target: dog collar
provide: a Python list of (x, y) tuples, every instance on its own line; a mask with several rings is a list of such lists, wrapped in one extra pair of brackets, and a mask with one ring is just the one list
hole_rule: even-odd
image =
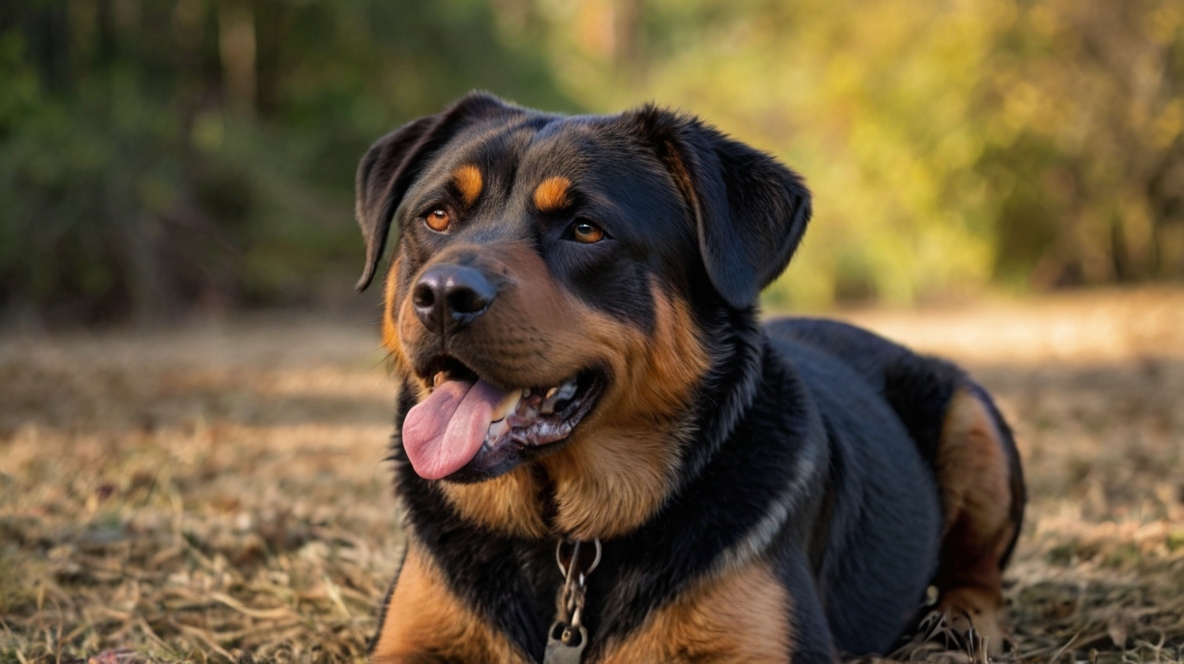
[(590, 544), (586, 542), (560, 540), (556, 549), (556, 560), (565, 580), (556, 620), (549, 629), (543, 664), (579, 664), (584, 649), (588, 641), (587, 629), (582, 623), (586, 594), (586, 579), (601, 561), (602, 547), (599, 539), (593, 539)]

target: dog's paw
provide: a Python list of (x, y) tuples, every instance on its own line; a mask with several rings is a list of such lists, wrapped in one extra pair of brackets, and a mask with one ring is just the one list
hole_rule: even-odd
[(906, 661), (940, 662), (944, 664), (985, 664), (1001, 656), (1008, 650), (1014, 650), (1014, 643), (1001, 621), (1001, 598), (978, 588), (958, 588), (946, 593), (932, 610), (919, 621), (916, 628), (899, 649), (890, 655), (891, 659)]
[(970, 587), (953, 588), (942, 596), (935, 612), (940, 617), (945, 629), (958, 639), (963, 650), (974, 653), (985, 651), (987, 655), (994, 657), (1002, 654), (1005, 645), (1009, 640), (1009, 635), (1000, 620), (1000, 615), (1002, 600), (996, 593), (982, 589)]

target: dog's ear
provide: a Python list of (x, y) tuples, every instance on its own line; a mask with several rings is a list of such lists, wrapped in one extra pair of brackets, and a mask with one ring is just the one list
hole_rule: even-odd
[(650, 106), (623, 114), (622, 121), (654, 150), (682, 193), (695, 220), (700, 251), (710, 280), (729, 305), (741, 309), (753, 304), (762, 289), (783, 272), (800, 241), (811, 216), (811, 198), (802, 178), (767, 154), (732, 139), (695, 118)]
[(481, 119), (519, 111), (489, 93), (473, 92), (438, 114), (418, 118), (378, 140), (361, 159), (356, 176), (356, 215), (366, 243), (366, 256), (363, 274), (355, 287), (360, 292), (365, 290), (372, 280), (384, 250), (394, 212), (429, 158), (466, 126)]

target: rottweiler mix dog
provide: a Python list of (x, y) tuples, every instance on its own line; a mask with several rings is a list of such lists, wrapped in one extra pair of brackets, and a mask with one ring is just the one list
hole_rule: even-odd
[(806, 229), (812, 202), (801, 178), (766, 154), (735, 141), (695, 118), (650, 106), (613, 116), (562, 116), (528, 110), (476, 92), (438, 114), (416, 120), (381, 139), (364, 156), (357, 174), (357, 212), (368, 250), (359, 290), (371, 283), (393, 224), (397, 234), (385, 286), (383, 340), (400, 383), (393, 449), (398, 495), (406, 511), (407, 552), (383, 607), (371, 651), (373, 662), (754, 662), (831, 661), (848, 654), (885, 653), (915, 624), (928, 593), (952, 623), (1001, 644), (1001, 573), (1019, 532), (1025, 500), (1020, 463), (1011, 433), (988, 394), (960, 369), (839, 322), (806, 319), (758, 320), (757, 294), (783, 271)]

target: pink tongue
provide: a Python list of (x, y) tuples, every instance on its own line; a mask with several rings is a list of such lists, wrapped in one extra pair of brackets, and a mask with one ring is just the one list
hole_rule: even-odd
[(493, 408), (507, 397), (506, 392), (482, 380), (472, 383), (449, 379), (440, 385), (422, 402), (409, 411), (403, 425), (402, 443), (415, 471), (424, 479), (440, 479), (455, 472), (467, 464), (480, 450), (490, 424)]

